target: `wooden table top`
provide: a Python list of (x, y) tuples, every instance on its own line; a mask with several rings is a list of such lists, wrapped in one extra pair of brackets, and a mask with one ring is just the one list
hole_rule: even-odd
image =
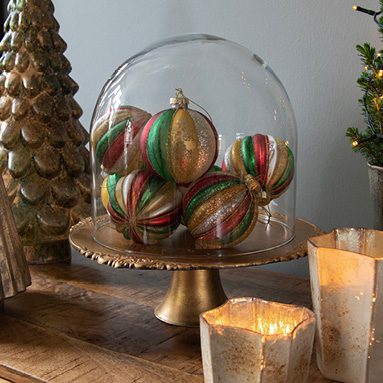
[[(27, 291), (5, 301), (0, 317), (0, 377), (15, 382), (68, 382), (181, 383), (203, 383), (203, 377), (200, 347), (199, 329), (171, 326), (156, 319), (153, 313), (154, 308), (163, 300), (170, 283), (171, 271), (115, 269), (88, 259), (74, 252), (71, 263), (39, 266), (31, 266), (32, 284)], [(286, 303), (303, 305), (311, 308), (309, 279), (249, 267), (244, 268), (220, 270), (222, 284), (228, 297), (251, 296)], [(311, 364), (309, 383), (330, 382), (322, 377), (313, 358)]]

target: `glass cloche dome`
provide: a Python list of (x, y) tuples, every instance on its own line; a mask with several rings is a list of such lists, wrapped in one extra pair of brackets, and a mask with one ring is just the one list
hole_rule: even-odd
[(102, 89), (95, 108), (91, 125), (92, 185), (92, 216), (94, 227), (94, 239), (105, 247), (124, 252), (132, 252), (149, 256), (162, 256), (219, 257), (252, 254), (284, 245), (294, 237), (296, 183), (294, 175), (297, 146), (295, 117), (287, 94), (283, 86), (266, 62), (242, 46), (215, 36), (193, 34), (160, 41), (135, 55), (120, 65)]

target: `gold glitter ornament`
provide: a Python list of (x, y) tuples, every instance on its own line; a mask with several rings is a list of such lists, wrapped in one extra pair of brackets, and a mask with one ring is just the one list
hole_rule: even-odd
[(176, 230), (180, 223), (182, 195), (177, 189), (176, 184), (157, 177), (152, 173), (146, 170), (135, 170), (128, 175), (123, 176), (115, 174), (109, 175), (103, 181), (101, 193), (102, 202), (108, 213), (111, 220), (115, 225), (117, 231), (123, 233), (125, 238), (134, 242), (149, 245), (155, 244), (159, 241), (168, 237)]
[(288, 146), (281, 140), (269, 135), (256, 134), (252, 136), (247, 136), (242, 139), (237, 140), (226, 150), (222, 166), (223, 170), (231, 172), (241, 177), (256, 196), (258, 204), (262, 206), (268, 205), (272, 199), (275, 199), (282, 195), (288, 188), (294, 176), (294, 157), (292, 152)]
[(186, 226), (198, 245), (206, 249), (214, 249), (230, 247), (240, 243), (250, 235), (256, 223), (258, 215), (258, 206), (256, 201), (247, 185), (241, 181), (239, 177), (226, 172), (218, 171), (208, 173), (190, 186), (183, 200), (183, 218)]
[(181, 184), (187, 184), (201, 177), (213, 166), (218, 154), (218, 136), (215, 128), (210, 119), (200, 112), (188, 108), (189, 101), (179, 89), (177, 96), (171, 99), (171, 108), (160, 112), (153, 116), (144, 127), (141, 138), (141, 151), (145, 165), (148, 169), (164, 179)]
[(142, 130), (146, 123), (152, 115), (138, 108), (129, 106), (121, 106), (115, 110), (111, 110), (96, 121), (92, 129), (91, 142), (95, 155), (97, 159), (106, 173), (111, 174), (115, 173), (122, 175), (128, 174), (132, 171), (143, 167), (143, 162), (140, 150), (140, 138)]

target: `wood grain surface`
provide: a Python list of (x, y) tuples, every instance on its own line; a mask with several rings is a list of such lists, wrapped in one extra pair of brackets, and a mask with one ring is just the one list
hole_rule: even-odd
[[(171, 271), (115, 269), (105, 265), (101, 265), (74, 252), (71, 263), (37, 266), (30, 266), (32, 284), (27, 291), (5, 301), (0, 317), (0, 377), (13, 382), (114, 382), (134, 383), (203, 382), (203, 375), (200, 348), (199, 329), (172, 326), (161, 322), (154, 317), (153, 310), (163, 300), (170, 283)], [(222, 283), (228, 297), (252, 296), (278, 302), (299, 304), (311, 308), (309, 279), (249, 267), (244, 268), (221, 270)], [(314, 357), (311, 363), (309, 383), (330, 382), (320, 375)]]

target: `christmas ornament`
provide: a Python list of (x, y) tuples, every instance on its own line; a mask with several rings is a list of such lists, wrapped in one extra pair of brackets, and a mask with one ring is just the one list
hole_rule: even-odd
[(177, 189), (176, 184), (157, 177), (152, 173), (146, 170), (135, 170), (128, 175), (124, 176), (116, 174), (108, 175), (103, 183), (101, 197), (104, 205), (108, 212), (112, 222), (116, 224), (116, 230), (123, 233), (126, 238), (147, 245), (153, 244), (168, 237), (176, 230), (180, 223), (182, 204), (182, 195)]
[(128, 174), (133, 170), (142, 168), (143, 162), (140, 150), (140, 140), (142, 129), (150, 118), (150, 114), (138, 108), (131, 106), (122, 106), (115, 110), (111, 111), (102, 117), (95, 123), (92, 134), (92, 145), (97, 159), (106, 173), (110, 174), (114, 173), (122, 175)]
[(245, 183), (241, 182), (240, 178), (235, 175), (226, 172), (219, 171), (208, 173), (191, 185), (184, 198), (183, 203), (183, 219), (189, 231), (195, 239), (197, 244), (203, 248), (207, 249), (224, 248), (236, 245), (245, 239), (252, 231), (256, 222), (258, 214), (258, 208), (257, 203), (250, 190)]
[(179, 89), (176, 98), (171, 98), (171, 108), (160, 112), (153, 116), (144, 127), (141, 138), (141, 150), (144, 162), (148, 169), (163, 178), (178, 184), (187, 184), (204, 175), (213, 166), (218, 154), (218, 136), (214, 126), (209, 118), (197, 111), (188, 108), (189, 101)]
[(222, 169), (233, 173), (239, 176), (246, 181), (256, 195), (257, 201), (259, 206), (264, 206), (270, 203), (271, 200), (277, 198), (285, 192), (293, 179), (294, 171), (294, 157), (292, 152), (288, 146), (282, 141), (269, 135), (255, 134), (236, 141), (226, 150), (223, 162)]
[(90, 215), (90, 192), (89, 153), (85, 146), (88, 141), (88, 134), (79, 121), (83, 111), (75, 100), (74, 95), (78, 90), (78, 86), (70, 76), (71, 65), (64, 55), (67, 45), (59, 35), (59, 25), (54, 16), (54, 7), (51, 0), (39, 0), (17, 1), (11, 0), (8, 5), (9, 15), (4, 25), (5, 34), (0, 44), (1, 57), (0, 94), (0, 167), (15, 220), (18, 233), (24, 246), (25, 254), (29, 263), (48, 263), (64, 261), (70, 259), (70, 248), (68, 240), (69, 229), (74, 224)]

